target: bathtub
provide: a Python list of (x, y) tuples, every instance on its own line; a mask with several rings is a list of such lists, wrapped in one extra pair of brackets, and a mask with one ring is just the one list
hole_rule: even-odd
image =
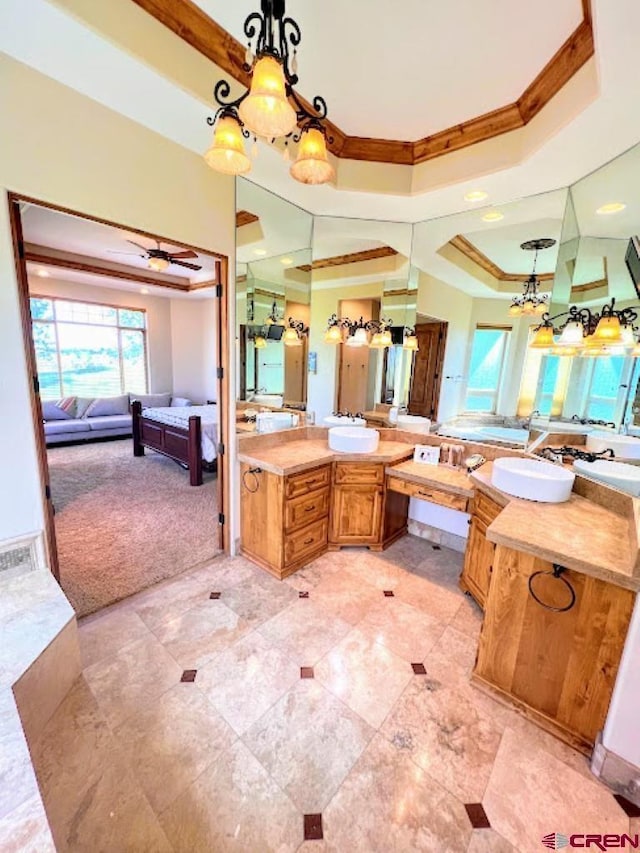
[(450, 425), (443, 424), (437, 431), (438, 435), (445, 437), (485, 443), (492, 442), (499, 442), (522, 446), (526, 446), (529, 434), (527, 429), (521, 428), (510, 428), (498, 426), (472, 426)]

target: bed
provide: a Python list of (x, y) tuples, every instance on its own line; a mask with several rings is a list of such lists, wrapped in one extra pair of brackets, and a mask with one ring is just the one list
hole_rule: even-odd
[(183, 407), (159, 407), (142, 409), (142, 405), (139, 401), (132, 402), (133, 456), (143, 456), (146, 448), (150, 448), (186, 466), (189, 472), (191, 486), (203, 485), (202, 467), (216, 471), (218, 436), (218, 414), (216, 405), (210, 405)]

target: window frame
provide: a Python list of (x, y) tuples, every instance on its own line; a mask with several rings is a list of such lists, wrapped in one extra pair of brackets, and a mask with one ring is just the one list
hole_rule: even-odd
[[(144, 391), (139, 393), (149, 394), (148, 318), (147, 308), (128, 305), (120, 305), (99, 300), (79, 299), (29, 292), (29, 298), (30, 318), (32, 327), (36, 324), (40, 324), (53, 326), (56, 352), (56, 362), (58, 370), (60, 398), (73, 395), (66, 393), (63, 384), (63, 377), (60, 348), (58, 323), (96, 327), (115, 330), (117, 334), (118, 358), (120, 382), (120, 394), (126, 393), (125, 382), (122, 337), (122, 331), (134, 331), (142, 333), (144, 374)], [(111, 308), (116, 310), (116, 323), (112, 324), (68, 319), (58, 320), (56, 306), (58, 302), (74, 303), (78, 305), (94, 305), (105, 308)], [(52, 303), (53, 315), (51, 319), (34, 318), (31, 309), (31, 299), (45, 300)], [(144, 318), (144, 325), (140, 327), (136, 326), (125, 326), (120, 324), (120, 311), (131, 311), (143, 314)]]
[[(481, 323), (477, 323), (473, 331), (470, 344), (467, 369), (468, 378), (465, 389), (464, 404), (464, 415), (493, 415), (497, 413), (505, 375), (505, 370), (513, 329), (512, 325)], [(475, 338), (477, 331), (498, 331), (504, 333), (504, 342), (498, 378), (495, 389), (480, 389), (472, 391), (469, 390), (471, 363)], [(470, 395), (480, 397), (490, 397), (492, 401), (492, 406), (490, 410), (467, 409), (467, 400)]]

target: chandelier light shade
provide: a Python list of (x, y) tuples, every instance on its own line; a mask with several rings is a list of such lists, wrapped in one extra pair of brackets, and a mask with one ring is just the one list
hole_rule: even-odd
[(212, 145), (204, 155), (207, 163), (215, 170), (229, 175), (240, 175), (249, 172), (251, 168), (251, 162), (245, 151), (242, 127), (237, 117), (232, 114), (221, 114), (218, 118), (215, 127)]
[[(535, 329), (535, 335), (529, 346), (535, 348), (549, 348), (552, 355), (579, 355), (587, 357), (608, 356), (616, 355), (637, 357), (640, 352), (640, 344), (636, 342), (637, 327), (633, 324), (638, 318), (638, 310), (640, 306), (630, 306), (620, 309), (615, 308), (615, 298), (609, 303), (604, 305), (598, 314), (585, 307), (570, 306), (569, 310), (551, 317), (547, 312), (542, 317), (543, 323)], [(562, 318), (567, 318), (556, 327), (553, 323)], [(560, 334), (558, 341), (554, 343), (553, 334)]]
[[(321, 184), (333, 179), (335, 174), (327, 154), (327, 140), (333, 144), (333, 138), (328, 136), (323, 122), (327, 119), (327, 104), (319, 94), (314, 97), (310, 106), (299, 98), (294, 88), (298, 82), (297, 67), (297, 49), (301, 41), (301, 29), (294, 19), (286, 15), (285, 0), (260, 0), (260, 11), (251, 13), (245, 20), (243, 29), (248, 42), (243, 70), (251, 75), (250, 88), (237, 98), (231, 98), (231, 86), (226, 79), (219, 80), (214, 87), (214, 100), (217, 106), (216, 115), (207, 118), (207, 124), (216, 127), (214, 142), (205, 157), (211, 167), (227, 174), (239, 175), (250, 171), (251, 163), (244, 152), (243, 139), (252, 135), (271, 141), (284, 138), (286, 147), (290, 138), (299, 145), (298, 156), (290, 171), (295, 180), (308, 184)], [(288, 160), (288, 146), (284, 157)]]
[(616, 315), (602, 316), (599, 320), (588, 346), (615, 345), (619, 345), (623, 344), (623, 340), (620, 321)]
[(328, 158), (325, 136), (321, 128), (311, 124), (302, 130), (298, 150), (297, 158), (290, 168), (290, 173), (292, 177), (302, 183), (311, 185), (322, 184), (332, 180), (335, 176), (335, 171)]
[(584, 347), (584, 342), (583, 327), (581, 323), (577, 321), (573, 321), (566, 324), (556, 345), (561, 348), (570, 348), (575, 349)]
[(535, 252), (532, 272), (525, 283), (522, 295), (514, 298), (508, 310), (508, 314), (513, 317), (542, 315), (548, 310), (548, 302), (547, 295), (539, 293), (540, 282), (536, 275), (537, 256), (539, 251), (550, 248), (556, 244), (556, 240), (551, 238), (539, 238), (521, 243), (520, 249)]
[(256, 135), (267, 138), (277, 138), (288, 135), (296, 128), (297, 122), (296, 112), (287, 100), (285, 80), (282, 62), (273, 56), (265, 55), (256, 60), (253, 70), (251, 86), (248, 96), (239, 104), (239, 115), (246, 128)]
[(552, 326), (543, 325), (536, 330), (533, 340), (528, 344), (532, 348), (546, 349), (554, 346), (554, 336), (553, 338), (554, 330)]

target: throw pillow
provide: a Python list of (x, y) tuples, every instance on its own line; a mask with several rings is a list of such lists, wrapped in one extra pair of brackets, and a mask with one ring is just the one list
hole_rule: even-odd
[(94, 398), (82, 398), (78, 397), (76, 401), (76, 418), (81, 418), (85, 416), (86, 412), (90, 405), (94, 402)]
[(169, 392), (164, 393), (148, 394), (146, 395), (129, 393), (131, 402), (138, 401), (142, 403), (142, 408), (161, 407), (168, 407), (170, 404), (171, 396)]
[(85, 417), (89, 418), (94, 417), (127, 414), (129, 410), (129, 394), (113, 397), (97, 398), (90, 404), (85, 413)]
[(192, 401), (190, 399), (182, 397), (171, 397), (171, 407), (189, 407), (193, 405)]
[(69, 397), (54, 401), (42, 401), (42, 407), (43, 419), (47, 421), (52, 420), (64, 420), (73, 419), (75, 416), (76, 397)]

